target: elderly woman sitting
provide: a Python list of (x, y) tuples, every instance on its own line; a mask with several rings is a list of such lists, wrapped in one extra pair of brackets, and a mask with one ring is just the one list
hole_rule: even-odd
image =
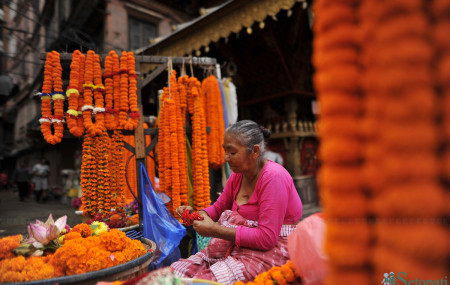
[[(289, 259), (287, 247), (287, 237), (295, 228), (302, 215), (302, 204), (291, 177), (284, 167), (274, 162), (264, 159), (265, 141), (270, 135), (270, 131), (259, 126), (254, 121), (244, 120), (236, 123), (226, 130), (224, 139), (225, 159), (233, 172), (227, 182), (223, 192), (214, 204), (199, 212), (205, 218), (201, 221), (194, 221), (193, 227), (200, 235), (213, 238), (209, 243), (208, 247), (187, 259), (181, 259), (170, 266), (178, 276), (211, 280), (226, 284), (232, 284), (239, 280), (247, 282), (253, 280), (256, 275), (269, 269), (274, 266), (280, 266), (286, 263)], [(185, 209), (194, 210), (188, 206), (182, 206), (177, 209), (177, 213), (181, 214)]]

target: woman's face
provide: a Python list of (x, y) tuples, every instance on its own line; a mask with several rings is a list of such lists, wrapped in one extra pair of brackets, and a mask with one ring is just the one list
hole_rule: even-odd
[(236, 173), (242, 173), (251, 172), (256, 166), (256, 160), (254, 157), (253, 152), (249, 153), (246, 147), (239, 142), (234, 136), (227, 133), (225, 133), (223, 146), (225, 151), (225, 156), (224, 160), (229, 164), (231, 170)]

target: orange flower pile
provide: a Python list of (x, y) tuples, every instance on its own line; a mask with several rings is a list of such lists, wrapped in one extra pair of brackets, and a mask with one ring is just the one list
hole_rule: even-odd
[(65, 235), (63, 246), (57, 249), (55, 253), (47, 256), (32, 257), (26, 258), (22, 256), (14, 257), (0, 260), (0, 282), (23, 282), (61, 277), (66, 275), (83, 274), (87, 272), (95, 271), (125, 263), (146, 254), (147, 252), (142, 243), (137, 240), (132, 240), (123, 232), (113, 229), (108, 232), (101, 233), (99, 236), (92, 236), (92, 229), (90, 235), (86, 227), (76, 227), (72, 231)]
[(201, 95), (201, 83), (194, 77), (190, 77), (188, 83), (188, 93), (192, 94), (193, 98), (193, 103), (192, 132), (192, 164), (193, 186), (194, 189), (193, 194), (193, 207), (196, 211), (202, 209), (210, 205), (210, 195), (209, 178), (208, 157), (207, 140), (206, 127), (206, 123), (204, 107), (204, 99)]
[[(48, 143), (55, 144), (60, 143), (63, 136), (64, 124), (63, 126), (64, 118), (64, 101), (65, 99), (62, 87), (62, 68), (60, 62), (60, 56), (58, 52), (54, 51), (52, 52), (48, 52), (44, 68), (44, 81), (41, 96), (42, 103), (41, 108), (42, 117), (40, 120), (41, 128), (44, 138)], [(53, 135), (51, 128), (53, 122), (54, 133)], [(53, 100), (53, 116), (52, 113), (52, 98)], [(52, 88), (54, 92), (52, 94)]]
[(22, 240), (22, 236), (20, 235), (16, 235), (14, 236), (8, 236), (0, 239), (0, 261), (4, 259), (6, 259), (14, 257), (16, 255), (11, 251), (20, 245), (20, 241)]
[(207, 136), (208, 154), (208, 162), (216, 170), (222, 166), (224, 162), (224, 157), (223, 140), (225, 128), (223, 116), (223, 110), (220, 87), (215, 75), (211, 75), (202, 81), (202, 94), (205, 98), (204, 106), (206, 120), (206, 124), (210, 127), (210, 131)]
[(450, 250), (448, 231), (441, 217), (448, 215), (448, 194), (444, 189), (446, 165), (439, 169), (442, 146), (447, 144), (448, 139), (441, 139), (440, 134), (449, 133), (444, 119), (442, 124), (436, 118), (446, 118), (448, 112), (439, 106), (449, 106), (443, 99), (448, 84), (450, 44), (443, 27), (449, 27), (450, 4), (446, 1), (433, 0), (431, 7), (429, 1), (387, 1), (382, 5), (377, 1), (341, 1), (317, 0), (314, 7), (316, 13), (313, 63), (316, 69), (314, 80), (321, 109), (319, 131), (321, 139), (320, 157), (324, 165), (320, 171), (321, 191), (327, 225), (325, 249), (329, 259), (329, 275), (326, 284), (350, 283), (355, 284), (379, 283), (385, 272), (407, 272), (407, 279), (438, 280), (445, 276)]
[(265, 272), (259, 274), (255, 277), (254, 281), (247, 282), (247, 283), (240, 281), (235, 282), (234, 285), (275, 285), (273, 284), (280, 285), (294, 284), (297, 285), (302, 284), (300, 277), (296, 274), (294, 266), (291, 260), (282, 266), (274, 266), (269, 270)]

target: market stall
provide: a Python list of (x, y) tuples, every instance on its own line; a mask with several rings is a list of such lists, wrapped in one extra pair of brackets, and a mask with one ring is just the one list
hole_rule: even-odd
[[(203, 104), (208, 100), (200, 101), (200, 81), (193, 77), (184, 76), (177, 79), (172, 67), (186, 64), (211, 69), (217, 62), (209, 58), (177, 58), (142, 56), (135, 58), (132, 52), (123, 51), (120, 58), (113, 50), (106, 55), (99, 55), (90, 50), (85, 55), (76, 50), (73, 54), (51, 52), (40, 56), (45, 62), (43, 88), (39, 95), (42, 101), (41, 129), (45, 140), (49, 143), (55, 145), (68, 135), (83, 138), (83, 156), (81, 170), (82, 204), (85, 223), (63, 229), (59, 218), (55, 225), (51, 216), (46, 223), (39, 222), (29, 227), (47, 229), (46, 234), (31, 230), (28, 237), (16, 236), (1, 240), (2, 248), (1, 271), (12, 271), (7, 260), (16, 260), (34, 254), (43, 257), (39, 261), (51, 271), (47, 274), (34, 276), (25, 273), (26, 266), (12, 270), (14, 275), (3, 276), (2, 281), (28, 281), (83, 274), (81, 278), (66, 278), (62, 280), (47, 280), (48, 282), (71, 283), (86, 279), (86, 273), (125, 263), (128, 271), (131, 261), (139, 268), (134, 274), (142, 273), (152, 259), (157, 244), (150, 240), (137, 241), (142, 248), (147, 245), (145, 262), (136, 263), (133, 259), (140, 257), (134, 256), (127, 259), (115, 257), (111, 252), (111, 260), (120, 262), (105, 262), (99, 267), (91, 267), (76, 271), (71, 270), (72, 266), (60, 268), (53, 261), (53, 256), (68, 249), (70, 244), (80, 246), (83, 241), (104, 237), (109, 232), (120, 237), (116, 242), (123, 243), (130, 238), (123, 232), (136, 225), (142, 233), (143, 222), (141, 171), (133, 171), (131, 178), (127, 173), (132, 156), (135, 160), (135, 169), (148, 168), (147, 159), (160, 140), (159, 161), (168, 171), (164, 177), (163, 167), (159, 169), (161, 188), (172, 201), (171, 210), (181, 202), (170, 181), (175, 177), (174, 169), (165, 159), (173, 154), (181, 156), (174, 165), (184, 162), (184, 179), (175, 184), (184, 187), (183, 205), (196, 203), (195, 207), (202, 207), (209, 203), (209, 189), (207, 171), (206, 145), (201, 144), (202, 139), (206, 142), (206, 118), (203, 112)], [(160, 116), (167, 117), (165, 121), (159, 120), (157, 128), (144, 128), (141, 98), (142, 87), (169, 68), (169, 83), (161, 97)], [(188, 183), (186, 149), (186, 133), (190, 133), (193, 151), (192, 159), (202, 159), (201, 168), (197, 164), (191, 184), (202, 185), (200, 195), (191, 193), (187, 196)], [(188, 102), (180, 110), (178, 89), (183, 90), (185, 101), (190, 93), (191, 103), (202, 110), (202, 116), (194, 111), (194, 105), (190, 105), (192, 124), (184, 125)], [(140, 207), (136, 215), (127, 218), (124, 192), (129, 190)], [(63, 87), (62, 61), (70, 61), (70, 76), (65, 93)], [(141, 63), (160, 65), (155, 70), (144, 77), (140, 72)], [(132, 154), (125, 159), (121, 156), (124, 148)], [(131, 189), (129, 179), (136, 185), (134, 194)], [(223, 130), (223, 120), (221, 129), (214, 128), (213, 133)], [(184, 145), (184, 153), (177, 151), (177, 144), (181, 151)], [(132, 137), (133, 141), (125, 140), (124, 137)], [(122, 274), (122, 279), (132, 277)], [(155, 183), (153, 174), (150, 185)], [(182, 177), (179, 168), (177, 177)], [(188, 85), (188, 78), (193, 84)], [(175, 132), (180, 135), (177, 140)], [(105, 229), (98, 234), (100, 228)]]

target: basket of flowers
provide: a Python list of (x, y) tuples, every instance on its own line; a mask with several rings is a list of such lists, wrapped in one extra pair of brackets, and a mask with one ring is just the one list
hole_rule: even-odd
[(107, 213), (103, 212), (98, 212), (92, 216), (83, 216), (83, 211), (78, 209), (75, 213), (82, 217), (82, 222), (90, 225), (94, 222), (102, 222), (106, 224), (110, 228), (112, 228), (127, 232), (127, 231), (135, 229), (139, 227), (138, 205), (136, 199), (125, 205), (123, 211), (119, 211), (114, 209)]
[(148, 239), (134, 240), (127, 237), (125, 233), (116, 229), (109, 229), (105, 223), (99, 222), (94, 222), (90, 225), (80, 224), (71, 228), (66, 224), (67, 216), (62, 217), (54, 221), (51, 214), (45, 223), (38, 220), (28, 226), (28, 237), (24, 238), (22, 235), (10, 236), (0, 239), (0, 283), (33, 284), (95, 284), (100, 280), (127, 280), (146, 272), (149, 264), (155, 257), (156, 244)]

